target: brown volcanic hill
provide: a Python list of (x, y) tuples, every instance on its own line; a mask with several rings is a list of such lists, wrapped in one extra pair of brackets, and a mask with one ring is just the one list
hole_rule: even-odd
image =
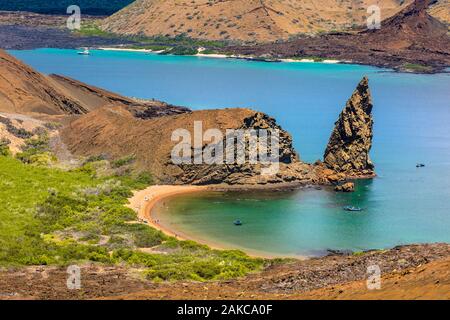
[(370, 30), (362, 32), (371, 45), (374, 45), (389, 49), (398, 50), (408, 49), (412, 47), (430, 51), (449, 51), (449, 39), (447, 34), (448, 28), (444, 23), (433, 17), (427, 12), (427, 8), (431, 0), (415, 0), (412, 4), (407, 7), (394, 16), (383, 21), (379, 30)]
[(73, 99), (68, 98), (58, 85), (56, 81), (35, 71), (31, 68), (3, 51), (0, 51), (0, 111), (11, 113), (42, 113), (54, 115), (59, 114), (79, 114), (87, 112), (89, 109)]
[[(194, 138), (194, 121), (202, 121), (203, 132), (216, 127), (225, 133), (225, 129), (235, 129), (248, 127), (257, 128), (279, 128), (273, 119), (261, 113), (247, 109), (206, 110), (170, 116), (147, 119), (138, 119), (125, 109), (120, 107), (105, 107), (86, 114), (73, 121), (61, 130), (63, 140), (73, 154), (84, 156), (94, 156), (102, 154), (114, 159), (134, 155), (136, 159), (135, 168), (150, 171), (160, 182), (172, 184), (182, 184), (189, 183), (198, 184), (227, 183), (231, 184), (240, 183), (253, 184), (270, 182), (261, 177), (261, 166), (248, 164), (240, 165), (203, 165), (173, 164), (171, 160), (171, 153), (173, 148), (178, 142), (172, 141), (172, 133), (179, 128), (188, 130)], [(303, 180), (311, 182), (314, 176), (310, 165), (299, 163), (292, 147), (291, 137), (283, 130), (280, 139), (282, 149), (280, 153), (284, 155), (284, 168), (292, 164), (298, 164), (295, 168), (284, 169), (291, 181), (302, 175)], [(280, 175), (276, 177), (271, 177), (271, 182), (285, 182), (284, 176)], [(204, 142), (203, 147), (208, 143)]]
[(448, 24), (446, 25), (450, 25), (450, 0), (439, 0), (431, 6), (428, 11), (432, 16), (436, 18), (442, 22)]
[(237, 54), (278, 57), (295, 57), (316, 56), (398, 69), (408, 69), (408, 64), (424, 66), (415, 71), (422, 72), (429, 72), (440, 71), (450, 66), (450, 37), (447, 32), (446, 25), (428, 14), (425, 0), (416, 0), (396, 15), (381, 22), (381, 29), (363, 31), (356, 34), (340, 33), (327, 34), (314, 37), (305, 36), (289, 41), (281, 43), (263, 44), (252, 46), (242, 46), (228, 47), (227, 51)]
[[(320, 163), (312, 165), (301, 162), (293, 148), (291, 136), (278, 125), (274, 119), (262, 113), (248, 109), (239, 109), (205, 110), (153, 118), (138, 118), (127, 109), (119, 106), (101, 108), (79, 117), (67, 124), (61, 131), (62, 140), (73, 154), (80, 156), (95, 156), (102, 155), (115, 159), (132, 156), (135, 160), (134, 167), (140, 171), (149, 171), (163, 184), (216, 184), (225, 183), (229, 185), (256, 185), (292, 183), (297, 184), (322, 184), (337, 183), (346, 178), (346, 171), (340, 174)], [(248, 139), (243, 143), (245, 151), (245, 164), (232, 161), (208, 164), (203, 161), (202, 164), (192, 164), (192, 153), (190, 158), (191, 163), (176, 164), (172, 160), (171, 155), (174, 148), (180, 141), (172, 141), (173, 133), (180, 128), (190, 133), (190, 145), (187, 150), (192, 150), (196, 134), (194, 128), (194, 121), (201, 122), (202, 130), (200, 139), (208, 129), (219, 129), (222, 135), (219, 141), (224, 142), (222, 149), (223, 154), (231, 133), (226, 133), (226, 129), (271, 129), (279, 131), (279, 170), (273, 174), (263, 174), (264, 165), (249, 163), (249, 148)], [(362, 140), (372, 139), (371, 118), (361, 119), (360, 124), (368, 127), (359, 136)], [(367, 175), (367, 166), (352, 168), (351, 175)], [(358, 87), (364, 96), (368, 95), (367, 79), (363, 79), (364, 88)], [(354, 108), (365, 108), (356, 98), (351, 101)], [(348, 144), (339, 144), (332, 150), (340, 156), (339, 148), (346, 148)], [(201, 145), (201, 150), (207, 150), (209, 143), (205, 137)], [(361, 150), (356, 157), (368, 159), (368, 155)], [(232, 141), (234, 149), (237, 144)], [(369, 152), (370, 147), (364, 150)], [(234, 152), (236, 160), (236, 148)]]
[(83, 83), (70, 78), (56, 75), (44, 75), (36, 71), (0, 49), (0, 112), (15, 114), (35, 114), (56, 115), (83, 114), (104, 106), (119, 105), (129, 108), (138, 117), (145, 118), (168, 114), (175, 114), (189, 111), (188, 109), (176, 107), (157, 101), (138, 101), (92, 86)]
[[(263, 42), (289, 38), (289, 36), (301, 33), (313, 34), (328, 31), (345, 30), (357, 25), (364, 25), (366, 20), (367, 8), (375, 2), (371, 0), (363, 0), (356, 2), (352, 0), (217, 0), (194, 0), (190, 1), (170, 0), (138, 0), (107, 19), (102, 24), (102, 30), (119, 34), (155, 36), (161, 35), (172, 36), (184, 34), (193, 38), (216, 40), (234, 40)], [(392, 16), (412, 1), (410, 0), (403, 1), (395, 0), (379, 0), (376, 4), (380, 7), (383, 19)]]

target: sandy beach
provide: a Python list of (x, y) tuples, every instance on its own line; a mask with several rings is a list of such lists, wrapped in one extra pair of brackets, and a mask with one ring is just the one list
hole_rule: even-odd
[(191, 186), (169, 185), (154, 185), (140, 191), (135, 192), (132, 198), (129, 199), (129, 205), (127, 205), (138, 213), (138, 219), (159, 230), (170, 236), (174, 236), (182, 240), (187, 240), (179, 235), (159, 224), (156, 220), (152, 218), (152, 210), (158, 202), (169, 197), (177, 195), (205, 191), (209, 189), (204, 186)]
[[(231, 55), (221, 54), (205, 54), (200, 51), (194, 55), (187, 55), (189, 56), (209, 58), (228, 59), (251, 59), (256, 57), (250, 56)], [(125, 48), (107, 47), (99, 47), (98, 50), (108, 51), (131, 52), (137, 52), (150, 53), (159, 54), (165, 50), (156, 51), (149, 49), (135, 49), (129, 48), (123, 47)], [(315, 61), (312, 59), (307, 58), (301, 59), (294, 59), (286, 58), (284, 59), (280, 59), (281, 62), (292, 63), (316, 63), (335, 64), (340, 63), (343, 61), (329, 59), (321, 61)]]
[(175, 237), (179, 240), (190, 240), (207, 245), (212, 249), (225, 250), (235, 249), (243, 251), (249, 256), (269, 259), (278, 258), (293, 258), (303, 260), (308, 257), (297, 255), (279, 255), (256, 250), (251, 250), (237, 246), (228, 246), (201, 237), (201, 235), (197, 236), (188, 235), (178, 230), (174, 230), (164, 224), (158, 215), (157, 207), (161, 202), (174, 196), (191, 193), (211, 191), (219, 191), (220, 189), (213, 188), (206, 186), (178, 185), (154, 185), (143, 190), (134, 192), (133, 197), (129, 198), (129, 203), (127, 206), (137, 212), (139, 221), (145, 223), (169, 236)]

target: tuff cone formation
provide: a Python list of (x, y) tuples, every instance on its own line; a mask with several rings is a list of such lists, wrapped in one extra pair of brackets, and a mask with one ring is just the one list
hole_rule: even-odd
[(372, 145), (373, 129), (373, 125), (372, 110), (373, 106), (367, 77), (364, 77), (359, 84), (352, 96), (348, 101), (337, 122), (336, 123), (324, 155), (324, 162), (327, 167), (337, 172), (343, 173), (348, 177), (353, 178), (374, 176), (374, 166), (370, 159), (369, 154)]

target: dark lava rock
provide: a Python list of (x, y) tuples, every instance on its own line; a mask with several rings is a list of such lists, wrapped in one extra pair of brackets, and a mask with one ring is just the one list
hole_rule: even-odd
[(372, 145), (373, 129), (372, 109), (373, 105), (367, 77), (364, 77), (359, 84), (340, 115), (331, 136), (324, 155), (324, 162), (327, 167), (339, 173), (345, 173), (347, 177), (365, 177), (374, 175), (374, 166), (368, 155)]

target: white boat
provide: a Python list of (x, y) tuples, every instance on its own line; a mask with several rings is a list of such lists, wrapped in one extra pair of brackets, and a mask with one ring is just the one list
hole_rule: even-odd
[(79, 51), (78, 54), (81, 55), (90, 55), (90, 52), (88, 48), (85, 48), (84, 51)]

